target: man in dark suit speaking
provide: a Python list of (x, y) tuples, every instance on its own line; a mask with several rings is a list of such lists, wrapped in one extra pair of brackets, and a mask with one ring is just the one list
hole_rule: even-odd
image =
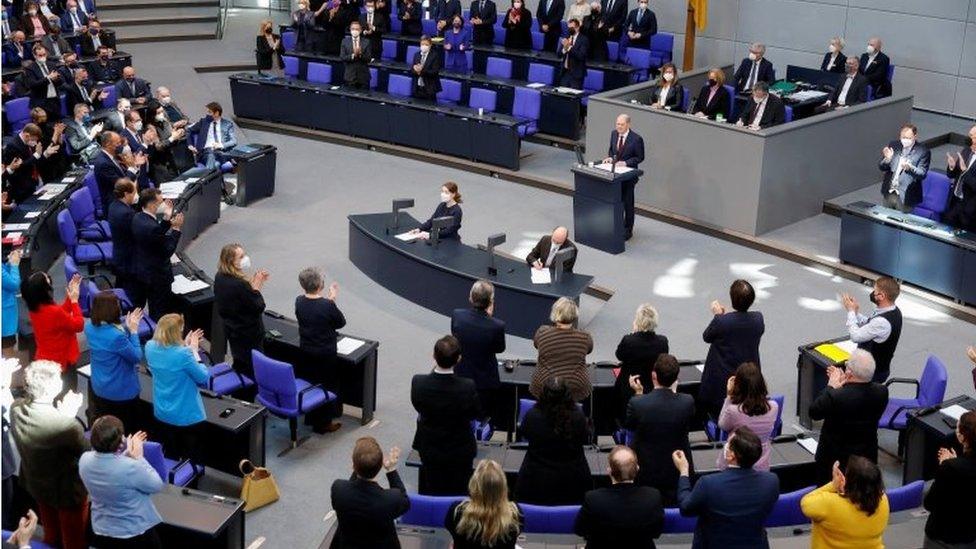
[(573, 243), (568, 239), (568, 229), (565, 227), (557, 227), (551, 235), (543, 236), (535, 246), (526, 258), (526, 263), (536, 269), (541, 269), (551, 267), (556, 253), (564, 249), (572, 250), (569, 257), (564, 261), (563, 266), (564, 272), (573, 272), (574, 267), (577, 255), (577, 249)]
[[(615, 129), (611, 134), (609, 151), (604, 163), (616, 163), (617, 167), (624, 167), (635, 169), (643, 162), (645, 154), (644, 143), (642, 137), (630, 129), (630, 116), (626, 114), (621, 114), (616, 118)], [(625, 214), (625, 238), (629, 240), (633, 233), (635, 200), (634, 195), (637, 179), (633, 178), (623, 184), (622, 188)]]

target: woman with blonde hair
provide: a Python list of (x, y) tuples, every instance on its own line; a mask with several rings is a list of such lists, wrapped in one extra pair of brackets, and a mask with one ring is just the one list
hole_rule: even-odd
[(651, 371), (659, 355), (669, 353), (669, 343), (666, 337), (655, 332), (660, 318), (657, 311), (650, 303), (642, 303), (636, 310), (631, 333), (623, 336), (615, 352), (620, 368), (615, 384), (615, 391), (617, 395), (617, 404), (616, 408), (617, 418), (622, 424), (626, 417), (627, 404), (635, 394), (630, 385), (630, 376), (638, 376), (643, 387), (652, 387)]
[(218, 268), (213, 287), (217, 311), (224, 324), (224, 329), (233, 359), (233, 368), (240, 374), (254, 379), (251, 349), (263, 350), (264, 333), (263, 316), (265, 304), (261, 291), (270, 274), (265, 269), (258, 270), (249, 278), (245, 272), (251, 268), (251, 261), (241, 244), (233, 243), (224, 246), (220, 252)]
[(705, 85), (700, 90), (691, 112), (696, 116), (715, 120), (720, 116), (724, 119), (728, 119), (732, 99), (728, 91), (724, 86), (725, 82), (725, 72), (719, 68), (711, 68), (708, 73), (708, 79)]
[(275, 76), (281, 76), (282, 72), (283, 62), (281, 55), (285, 52), (282, 44), (280, 35), (273, 32), (273, 23), (269, 18), (261, 21), (258, 34), (256, 40), (256, 59), (259, 72), (263, 70), (272, 70)]
[(547, 381), (554, 378), (561, 378), (570, 390), (574, 401), (580, 402), (590, 395), (592, 387), (587, 368), (586, 357), (593, 349), (593, 341), (591, 335), (574, 327), (578, 320), (579, 312), (577, 304), (569, 298), (561, 297), (552, 306), (550, 318), (553, 324), (541, 326), (534, 335), (534, 344), (538, 351), (537, 364), (530, 383), (530, 393), (537, 399), (541, 397), (543, 388)]
[(452, 535), (455, 549), (514, 549), (523, 525), (523, 516), (517, 505), (509, 500), (506, 477), (499, 464), (492, 460), (482, 460), (478, 464), (468, 484), (469, 498), (452, 505), (445, 518), (445, 527)]

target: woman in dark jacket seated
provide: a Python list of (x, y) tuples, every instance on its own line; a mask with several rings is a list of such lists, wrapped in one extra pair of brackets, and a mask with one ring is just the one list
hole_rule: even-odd
[(724, 86), (725, 80), (725, 72), (718, 68), (712, 68), (708, 74), (708, 82), (700, 91), (691, 112), (696, 116), (707, 118), (715, 120), (719, 114), (725, 119), (729, 119), (730, 105), (732, 99)]
[(271, 70), (279, 77), (283, 69), (283, 61), (281, 56), (284, 51), (280, 35), (273, 33), (273, 24), (271, 20), (263, 20), (261, 23), (258, 36), (256, 38), (256, 59), (258, 71), (265, 70)]
[(654, 333), (658, 323), (658, 314), (655, 308), (646, 302), (637, 308), (633, 325), (633, 332), (624, 336), (616, 348), (616, 357), (621, 364), (615, 385), (617, 397), (616, 415), (621, 425), (626, 417), (627, 404), (635, 394), (629, 383), (630, 376), (638, 375), (642, 386), (647, 387), (652, 386), (651, 371), (659, 355), (669, 353), (669, 347), (667, 337)]
[(418, 228), (409, 233), (425, 240), (429, 238), (434, 219), (441, 217), (454, 217), (454, 223), (450, 226), (440, 230), (440, 239), (460, 239), (459, 232), (461, 225), (463, 214), (461, 207), (462, 199), (458, 185), (453, 182), (446, 182), (440, 187), (440, 202), (431, 217)]

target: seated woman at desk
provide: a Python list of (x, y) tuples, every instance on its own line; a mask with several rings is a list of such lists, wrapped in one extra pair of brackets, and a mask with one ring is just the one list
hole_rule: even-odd
[(678, 83), (677, 69), (673, 63), (667, 63), (661, 67), (661, 74), (658, 83), (651, 89), (650, 107), (657, 109), (664, 108), (668, 110), (681, 110), (687, 107), (683, 105), (684, 99), (684, 89), (682, 85)]
[(232, 356), (234, 370), (247, 377), (254, 379), (251, 351), (255, 349), (262, 351), (265, 334), (263, 323), (263, 313), (266, 305), (260, 290), (270, 275), (265, 269), (257, 270), (249, 279), (245, 273), (252, 265), (241, 244), (232, 243), (224, 246), (220, 252), (218, 268), (213, 287), (215, 306), (224, 325), (225, 332)]
[(727, 120), (730, 109), (730, 103), (732, 99), (724, 86), (725, 80), (725, 72), (717, 67), (709, 70), (707, 83), (700, 91), (691, 112), (696, 116), (714, 120), (720, 115)]
[(448, 72), (463, 73), (468, 73), (468, 66), (466, 53), (471, 47), (471, 31), (464, 27), (461, 15), (455, 15), (452, 22), (452, 28), (445, 33), (443, 46), (445, 53), (445, 62), (444, 67)]
[(418, 228), (412, 230), (409, 234), (417, 235), (421, 239), (428, 239), (432, 228), (432, 223), (435, 218), (449, 216), (454, 218), (454, 224), (440, 230), (440, 239), (459, 239), (460, 237), (458, 232), (461, 226), (463, 213), (460, 206), (462, 200), (458, 185), (453, 182), (447, 182), (441, 187), (440, 196), (441, 200), (432, 216)]
[(820, 69), (822, 71), (837, 73), (841, 74), (845, 73), (845, 64), (847, 57), (841, 52), (844, 46), (844, 42), (843, 38), (835, 36), (830, 40), (827, 53), (825, 53)]
[(297, 297), (295, 303), (295, 314), (299, 326), (300, 348), (305, 352), (311, 367), (304, 370), (302, 376), (312, 383), (319, 383), (337, 395), (336, 399), (312, 412), (306, 414), (306, 424), (311, 425), (316, 433), (321, 434), (338, 430), (342, 424), (334, 420), (342, 415), (341, 392), (338, 388), (339, 380), (337, 358), (337, 331), (346, 325), (346, 319), (335, 303), (339, 288), (337, 283), (333, 282), (329, 287), (327, 296), (323, 296), (324, 280), (320, 270), (310, 267), (302, 270), (299, 274), (299, 282), (304, 294)]
[(522, 0), (514, 0), (512, 7), (508, 9), (504, 19), (502, 25), (506, 30), (504, 45), (507, 48), (527, 50), (532, 50), (531, 30), (532, 26), (532, 16), (530, 10), (524, 8)]
[(112, 290), (104, 290), (95, 295), (90, 308), (90, 318), (85, 324), (84, 331), (90, 351), (92, 408), (91, 417), (95, 418), (107, 415), (115, 416), (134, 433), (143, 425), (139, 419), (139, 397), (140, 389), (138, 366), (142, 359), (142, 350), (138, 334), (138, 330), (143, 311), (138, 307), (126, 315), (124, 324), (120, 322), (121, 310), (119, 299)]

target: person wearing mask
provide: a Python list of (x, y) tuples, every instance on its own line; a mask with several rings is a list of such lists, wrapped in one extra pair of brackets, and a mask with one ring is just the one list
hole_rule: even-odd
[(668, 338), (655, 332), (659, 318), (657, 310), (650, 303), (644, 303), (637, 308), (632, 326), (632, 333), (623, 336), (616, 349), (615, 355), (620, 364), (615, 384), (617, 418), (621, 425), (625, 421), (628, 404), (635, 393), (630, 384), (631, 377), (636, 376), (643, 387), (652, 386), (652, 369), (659, 356), (669, 352)]
[(846, 64), (847, 57), (842, 52), (845, 42), (843, 38), (836, 36), (829, 41), (828, 50), (824, 55), (820, 69), (822, 71), (836, 73), (844, 73)]
[(527, 265), (535, 269), (552, 268), (556, 253), (563, 250), (571, 251), (563, 262), (563, 271), (572, 274), (577, 257), (578, 251), (575, 245), (568, 237), (568, 228), (560, 226), (555, 228), (551, 234), (541, 237), (525, 259)]
[(553, 325), (542, 325), (534, 335), (533, 342), (538, 351), (537, 364), (533, 372), (529, 391), (536, 399), (541, 398), (545, 386), (555, 378), (562, 379), (575, 402), (581, 402), (591, 395), (592, 386), (588, 371), (586, 356), (593, 351), (593, 341), (590, 334), (574, 327), (578, 321), (579, 312), (578, 305), (569, 298), (561, 297), (552, 305), (550, 319)]
[(890, 59), (886, 54), (882, 52), (882, 41), (876, 37), (872, 37), (868, 41), (865, 53), (860, 56), (859, 63), (859, 70), (868, 80), (874, 91), (874, 97), (878, 99), (890, 96), (892, 93), (892, 86), (888, 76), (890, 64)]
[(560, 38), (562, 30), (561, 23), (565, 13), (565, 5), (564, 0), (540, 0), (538, 3), (535, 16), (539, 32), (544, 33), (543, 51), (550, 52), (555, 50)]
[(104, 119), (105, 128), (111, 131), (120, 133), (124, 131), (126, 123), (126, 116), (131, 110), (131, 104), (128, 99), (121, 98), (117, 100), (116, 106), (115, 110), (110, 112), (105, 115)]
[(84, 328), (84, 318), (78, 303), (81, 277), (77, 274), (68, 282), (64, 301), (60, 304), (54, 302), (52, 282), (48, 274), (42, 271), (34, 271), (25, 282), (21, 290), (22, 297), (28, 308), (30, 320), (34, 333), (35, 348), (34, 359), (51, 361), (60, 365), (66, 391), (77, 389), (77, 364), (80, 354), (77, 336)]
[(148, 82), (142, 79), (137, 78), (135, 69), (131, 66), (127, 66), (122, 69), (122, 79), (115, 84), (116, 94), (117, 98), (124, 98), (129, 100), (133, 104), (140, 106), (145, 104), (152, 95), (151, 88)]
[(274, 33), (273, 28), (273, 22), (270, 20), (263, 20), (260, 25), (258, 34), (256, 38), (256, 58), (258, 70), (272, 70), (276, 76), (280, 76), (282, 72), (283, 62), (281, 56), (284, 51), (280, 35)]
[(650, 107), (656, 109), (661, 109), (681, 111), (689, 106), (684, 104), (684, 87), (679, 83), (677, 67), (671, 62), (664, 64), (661, 68), (661, 74), (659, 80), (651, 90), (650, 101)]
[(382, 36), (390, 30), (390, 20), (388, 11), (379, 10), (377, 9), (375, 0), (367, 0), (365, 4), (365, 12), (359, 16), (359, 22), (362, 30), (362, 34), (369, 42), (372, 55), (377, 56), (381, 55), (382, 51)]
[(50, 32), (50, 24), (47, 17), (41, 13), (38, 4), (32, 1), (29, 1), (24, 4), (24, 15), (21, 20), (26, 36), (27, 40), (39, 40), (44, 36)]
[[(165, 108), (154, 98), (149, 101), (145, 114), (143, 137), (148, 148), (151, 160), (152, 180), (157, 181), (168, 181), (173, 179), (184, 170), (177, 161), (177, 154), (186, 151), (185, 139), (185, 125), (175, 129), (167, 116)], [(185, 155), (180, 154), (181, 161)]]
[(443, 46), (445, 53), (445, 69), (450, 72), (465, 74), (469, 71), (467, 60), (466, 52), (471, 49), (471, 31), (463, 26), (463, 19), (460, 14), (454, 16), (449, 29), (445, 31)]
[(206, 105), (206, 115), (187, 129), (190, 134), (196, 134), (196, 138), (193, 144), (189, 146), (191, 152), (209, 169), (214, 169), (227, 159), (223, 151), (232, 149), (237, 145), (234, 123), (222, 117), (223, 111), (221, 105), (215, 101)]
[[(635, 169), (645, 160), (645, 150), (643, 138), (637, 132), (631, 131), (631, 120), (629, 114), (619, 114), (615, 121), (615, 128), (611, 133), (608, 155), (602, 163), (607, 164), (615, 163), (617, 167)], [(625, 240), (632, 239), (635, 216), (634, 212), (635, 204), (635, 187), (638, 182), (638, 178), (631, 178), (622, 183), (622, 188), (624, 208), (624, 220)]]
[(40, 107), (46, 111), (50, 119), (57, 120), (61, 118), (60, 109), (60, 101), (58, 90), (62, 83), (61, 75), (55, 69), (54, 63), (48, 63), (48, 51), (39, 43), (35, 43), (33, 49), (34, 63), (24, 69), (24, 76), (30, 92), (29, 104), (31, 108)]
[(580, 33), (580, 21), (574, 19), (567, 22), (568, 36), (562, 39), (559, 50), (563, 59), (560, 68), (560, 86), (581, 90), (585, 78), (589, 44), (588, 38)]
[[(163, 315), (176, 311), (179, 307), (171, 288), (174, 278), (170, 258), (176, 250), (181, 234), (184, 217), (182, 213), (173, 214), (171, 203), (164, 204), (161, 192), (157, 189), (143, 189), (139, 195), (138, 206), (139, 210), (132, 218), (132, 232), (134, 253), (132, 275), (142, 287), (147, 300), (150, 318), (158, 322)], [(161, 220), (156, 218), (159, 213), (163, 214)]]
[[(21, 30), (14, 30), (10, 37), (9, 41), (5, 41), (3, 47), (5, 67), (18, 68), (22, 67), (25, 61), (33, 60), (33, 55), (31, 49), (27, 46), (25, 33)], [(5, 10), (0, 10), (5, 13)]]
[(170, 90), (165, 87), (161, 86), (156, 89), (156, 98), (160, 104), (164, 109), (166, 117), (174, 129), (184, 128), (188, 123), (187, 117), (179, 106), (177, 102), (173, 100)]
[(966, 146), (954, 155), (950, 153), (946, 154), (947, 162), (946, 175), (953, 180), (949, 205), (942, 221), (957, 228), (976, 232), (976, 167), (976, 126), (972, 126), (968, 133)]
[(461, 16), (462, 12), (461, 4), (459, 0), (436, 0), (431, 3), (431, 17), (436, 23), (437, 35), (442, 36), (449, 27), (455, 16)]
[(150, 188), (149, 172), (151, 161), (149, 145), (151, 145), (144, 135), (144, 124), (140, 112), (136, 110), (130, 110), (125, 115), (125, 127), (121, 134), (125, 141), (123, 152), (119, 157), (123, 165), (128, 167), (134, 165), (134, 155), (141, 155), (146, 160), (137, 166), (135, 177), (139, 188)]
[(637, 7), (628, 14), (624, 24), (626, 31), (627, 43), (627, 47), (633, 47), (646, 49), (650, 48), (650, 38), (657, 33), (658, 26), (655, 13), (649, 9), (649, 4), (648, 0), (639, 0)]
[(973, 493), (976, 493), (976, 411), (969, 411), (962, 414), (956, 423), (955, 436), (961, 447), (960, 454), (951, 448), (940, 448), (938, 452), (938, 468), (935, 474), (935, 478), (924, 499), (924, 507), (929, 513), (925, 528), (925, 549), (960, 549), (973, 547), (976, 542), (976, 524), (972, 520), (969, 503)]
[[(727, 386), (727, 395), (719, 415), (717, 425), (724, 433), (730, 433), (741, 427), (747, 427), (760, 438), (762, 445), (762, 455), (753, 467), (758, 470), (766, 471), (770, 470), (769, 457), (772, 438), (776, 422), (780, 412), (778, 403), (769, 399), (767, 385), (759, 367), (755, 363), (748, 362), (740, 365), (733, 376), (729, 378)], [(728, 467), (724, 454), (719, 454), (718, 465), (722, 470)]]
[[(76, 417), (83, 400), (81, 395), (72, 391), (64, 394), (59, 364), (48, 360), (36, 360), (27, 367), (25, 374), (26, 398), (15, 401), (10, 408), (10, 431), (21, 459), (19, 478), (27, 492), (36, 502), (41, 522), (44, 526), (44, 543), (65, 549), (87, 549), (86, 530), (88, 507), (87, 492), (78, 474), (78, 460), (89, 447), (81, 421)], [(57, 400), (63, 393), (65, 398)]]
[[(394, 446), (385, 458), (381, 448), (373, 437), (362, 437), (356, 441), (352, 455), (353, 474), (350, 479), (336, 479), (331, 486), (331, 498), (332, 508), (336, 512), (337, 528), (332, 547), (342, 548), (400, 549), (394, 521), (409, 510), (410, 504), (406, 489), (396, 469), (401, 450)], [(384, 468), (390, 488), (383, 489), (375, 479)]]
[(810, 417), (816, 421), (823, 420), (815, 458), (818, 481), (825, 481), (830, 478), (831, 468), (836, 461), (846, 465), (850, 456), (861, 456), (877, 463), (878, 451), (877, 425), (888, 403), (888, 387), (872, 381), (875, 369), (875, 361), (866, 350), (857, 349), (850, 356), (844, 370), (834, 366), (828, 367), (828, 385), (809, 407)]
[(454, 495), (464, 493), (471, 475), (472, 461), (476, 455), (476, 443), (471, 426), (471, 421), (483, 418), (475, 382), (471, 379), (455, 375), (454, 369), (462, 353), (456, 337), (448, 335), (441, 338), (434, 344), (433, 357), (435, 363), (432, 373), (413, 375), (410, 393), (411, 402), (418, 415), (416, 430), (412, 446), (419, 452), (422, 463), (419, 472), (419, 492), (428, 495)]
[(516, 490), (516, 500), (523, 503), (552, 506), (557, 505), (578, 505), (582, 503), (586, 493), (593, 488), (593, 482), (583, 446), (591, 441), (592, 432), (589, 421), (575, 401), (571, 388), (561, 378), (550, 378), (545, 381), (538, 401), (526, 414), (518, 430), (528, 442), (528, 448), (518, 474)]
[(133, 261), (134, 257), (132, 227), (132, 220), (136, 212), (134, 208), (137, 198), (136, 186), (130, 179), (122, 178), (117, 181), (113, 190), (114, 199), (109, 205), (106, 216), (110, 229), (113, 247), (112, 268), (115, 275), (115, 287), (123, 289), (130, 303), (136, 307), (142, 307), (145, 303), (145, 297), (142, 287), (134, 277)]
[[(101, 108), (103, 100), (108, 97), (108, 92), (95, 88), (89, 83), (88, 72), (84, 67), (80, 67), (73, 71), (71, 80), (67, 81), (61, 86), (61, 91), (66, 97), (66, 107), (70, 113), (74, 113), (74, 107), (79, 104), (83, 104), (87, 106), (90, 112)], [(78, 151), (72, 144), (72, 150)]]
[[(62, 78), (62, 87), (69, 86), (74, 82), (74, 72), (85, 68), (78, 60), (78, 56), (74, 49), (69, 48), (67, 51), (64, 51), (58, 56), (61, 60), (61, 65), (56, 68), (61, 74)], [(90, 84), (86, 75), (85, 84)]]
[(188, 458), (195, 462), (199, 456), (206, 416), (199, 387), (205, 386), (209, 378), (208, 370), (199, 359), (199, 343), (203, 336), (202, 330), (191, 331), (183, 338), (184, 320), (182, 315), (169, 313), (159, 319), (152, 339), (144, 346), (145, 359), (152, 378), (154, 416), (160, 425), (163, 445), (171, 458)]
[(213, 290), (216, 310), (223, 322), (224, 330), (233, 358), (233, 367), (238, 373), (255, 380), (252, 359), (252, 350), (262, 351), (265, 334), (263, 319), (265, 304), (261, 291), (270, 275), (267, 270), (258, 269), (248, 278), (247, 271), (251, 270), (251, 261), (241, 244), (232, 243), (224, 246), (220, 253), (217, 273), (214, 278)]
[(406, 0), (402, 5), (402, 9), (398, 9), (397, 17), (401, 20), (401, 33), (405, 36), (421, 36), (422, 32), (421, 13), (422, 8), (419, 2), (415, 0)]
[(67, 0), (66, 5), (66, 9), (64, 13), (61, 17), (61, 26), (65, 31), (70, 33), (81, 34), (86, 31), (89, 20), (89, 16), (78, 8), (78, 4), (76, 0)]
[(469, 9), (469, 20), (473, 28), (473, 45), (491, 46), (494, 42), (494, 26), (497, 20), (497, 8), (494, 0), (473, 0)]
[(350, 26), (350, 35), (343, 39), (340, 50), (340, 58), (345, 62), (344, 79), (346, 86), (356, 89), (370, 89), (370, 79), (369, 64), (373, 58), (372, 46), (369, 40), (361, 36), (361, 25), (359, 21), (354, 21)]
[(411, 93), (413, 97), (431, 102), (435, 101), (437, 93), (442, 90), (439, 75), (442, 68), (442, 61), (438, 52), (433, 50), (431, 38), (425, 35), (420, 38), (420, 49), (414, 55), (411, 66), (412, 78), (412, 88)]
[(19, 266), (22, 254), (21, 249), (15, 249), (8, 254), (2, 264), (2, 316), (2, 327), (3, 349), (15, 347), (19, 328), (19, 308), (17, 295), (20, 291), (21, 281)]
[[(136, 179), (140, 171), (140, 165), (124, 166), (115, 157), (124, 150), (125, 140), (116, 132), (103, 130), (97, 135), (100, 149), (92, 158), (93, 170), (99, 192), (103, 212), (107, 212), (109, 204), (113, 197), (115, 184), (119, 179), (126, 178)], [(133, 156), (136, 162), (147, 162), (145, 154), (138, 154)]]
[(298, 9), (291, 14), (291, 25), (295, 32), (296, 38), (296, 44), (295, 48), (297, 52), (305, 52), (314, 50), (313, 28), (315, 27), (316, 21), (326, 9), (327, 3), (323, 2), (316, 12), (309, 10), (308, 0), (300, 0), (298, 3)]
[(37, 172), (42, 159), (49, 158), (58, 152), (59, 147), (53, 143), (45, 149), (41, 143), (43, 135), (41, 128), (32, 123), (28, 123), (20, 132), (11, 139), (3, 149), (2, 154), (5, 167), (4, 172), (4, 188), (10, 200), (15, 203), (20, 203), (33, 195), (40, 181)]
[(763, 57), (767, 47), (762, 43), (757, 42), (749, 45), (749, 54), (747, 58), (742, 60), (739, 65), (733, 76), (733, 80), (736, 93), (745, 93), (752, 89), (755, 84), (759, 82), (764, 82), (767, 84), (772, 84), (774, 80), (774, 69), (772, 63)]
[(460, 239), (459, 230), (462, 222), (463, 212), (461, 208), (462, 198), (457, 184), (453, 182), (447, 182), (440, 187), (440, 202), (431, 217), (418, 228), (411, 230), (409, 234), (415, 235), (419, 238), (425, 240), (429, 238), (433, 220), (440, 217), (454, 217), (453, 225), (440, 229), (439, 239)]
[(315, 366), (305, 371), (302, 377), (313, 383), (319, 383), (338, 396), (335, 400), (307, 414), (306, 422), (312, 425), (314, 432), (321, 434), (338, 431), (342, 424), (335, 420), (342, 415), (341, 391), (339, 389), (339, 367), (337, 349), (338, 330), (346, 326), (346, 319), (336, 304), (339, 288), (338, 283), (334, 282), (329, 286), (327, 295), (323, 295), (325, 284), (321, 271), (311, 267), (302, 270), (297, 277), (304, 294), (295, 299), (295, 315), (299, 327), (300, 347)]
[(62, 35), (62, 30), (60, 21), (55, 18), (50, 21), (51, 32), (43, 37), (40, 42), (44, 46), (48, 53), (48, 57), (56, 60), (61, 59), (63, 55), (70, 52), (73, 53), (73, 50), (69, 44)]
[(610, 487), (595, 489), (587, 493), (575, 521), (574, 532), (586, 540), (586, 547), (590, 549), (609, 549), (620, 547), (647, 549), (655, 549), (654, 541), (662, 534), (664, 522), (664, 508), (660, 492), (655, 488), (637, 485), (635, 481), (640, 469), (636, 455), (633, 450), (625, 446), (617, 445), (609, 453), (607, 470), (611, 483)]
[(82, 455), (79, 461), (79, 474), (91, 497), (91, 525), (94, 535), (93, 544), (98, 547), (145, 549), (162, 549), (163, 545), (155, 527), (163, 521), (152, 501), (152, 495), (163, 490), (163, 483), (158, 473), (144, 458), (143, 447), (147, 437), (146, 433), (140, 431), (125, 437), (125, 424), (118, 418), (112, 415), (99, 417), (92, 425), (91, 438), (92, 449)]
[(467, 487), (469, 498), (452, 504), (445, 517), (445, 527), (452, 536), (454, 549), (516, 549), (518, 545), (518, 538), (524, 526), (524, 517), (518, 505), (509, 500), (507, 481), (505, 474), (498, 463), (492, 460), (483, 460), (478, 463)]
[(732, 283), (729, 292), (733, 311), (727, 311), (726, 307), (716, 300), (712, 302), (710, 306), (713, 317), (703, 333), (704, 342), (710, 344), (703, 371), (698, 398), (698, 405), (700, 412), (705, 413), (712, 419), (717, 419), (726, 396), (728, 380), (741, 363), (750, 362), (760, 366), (759, 348), (761, 339), (765, 330), (764, 319), (761, 312), (749, 310), (755, 300), (755, 292), (751, 284), (747, 281), (740, 279)]
[(779, 97), (769, 93), (769, 84), (760, 81), (753, 85), (749, 99), (742, 111), (736, 125), (755, 131), (785, 123), (785, 105)]
[(883, 181), (881, 190), (884, 206), (906, 212), (911, 212), (915, 206), (923, 200), (922, 182), (927, 175), (931, 159), (931, 153), (927, 147), (917, 142), (918, 128), (912, 124), (904, 124), (900, 131), (900, 140), (891, 142), (882, 149), (882, 157), (879, 163), (879, 168), (883, 173)]
[(837, 461), (832, 464), (832, 480), (816, 490), (805, 495), (800, 502), (801, 510), (813, 523), (811, 534), (811, 547), (815, 549), (835, 547), (856, 547), (866, 549), (882, 549), (884, 545), (883, 536), (889, 517), (889, 507), (881, 472), (874, 462), (856, 455), (851, 457), (843, 468)]
[(102, 31), (101, 24), (96, 18), (90, 18), (87, 33), (81, 36), (82, 57), (92, 57), (97, 54), (101, 56), (100, 48), (104, 46), (107, 50), (110, 57), (116, 49), (116, 41), (114, 35)]
[(725, 471), (700, 477), (692, 490), (690, 479), (691, 467), (687, 451), (677, 450), (672, 455), (673, 464), (678, 471), (678, 496), (679, 508), (682, 515), (698, 517), (692, 545), (693, 549), (716, 547), (731, 549), (769, 549), (764, 523), (779, 499), (779, 478), (771, 472), (754, 470), (753, 466), (761, 456), (762, 448), (759, 438), (747, 427), (741, 427), (731, 434), (724, 448), (725, 460), (730, 466)]
[(846, 68), (846, 75), (842, 82), (834, 90), (824, 104), (816, 108), (816, 112), (825, 112), (831, 110), (844, 108), (867, 102), (867, 91), (868, 83), (866, 78), (858, 72), (858, 62), (855, 57), (846, 58), (843, 66)]
[(674, 450), (682, 450), (690, 454), (690, 446), (688, 435), (695, 418), (695, 407), (693, 397), (675, 391), (680, 368), (677, 359), (669, 354), (660, 354), (654, 364), (651, 376), (652, 390), (646, 394), (638, 376), (630, 376), (629, 381), (635, 395), (628, 403), (624, 426), (634, 434), (634, 446), (641, 470), (636, 481), (641, 485), (654, 487), (660, 491), (666, 505), (673, 506), (676, 501), (677, 472), (668, 466), (671, 454)]
[(506, 33), (504, 43), (504, 47), (513, 49), (528, 50), (532, 49), (531, 33), (532, 23), (532, 16), (530, 10), (525, 8), (522, 0), (514, 0), (511, 7), (507, 11), (502, 23), (502, 27), (506, 29)]
[(902, 313), (895, 303), (900, 293), (900, 285), (894, 278), (882, 276), (876, 280), (869, 298), (876, 308), (870, 318), (860, 314), (858, 301), (851, 294), (843, 294), (841, 300), (844, 307), (847, 311), (847, 330), (852, 342), (856, 343), (858, 347), (871, 353), (875, 363), (874, 382), (883, 383), (889, 376), (892, 359), (898, 344), (902, 327)]
[[(111, 58), (112, 54), (112, 50), (108, 46), (102, 45), (97, 48), (94, 61), (88, 63), (88, 68), (92, 80), (97, 83), (109, 84), (114, 85), (121, 77), (121, 68), (118, 62)], [(89, 33), (82, 38), (82, 44), (84, 44), (87, 36), (89, 36), (93, 29), (89, 29)]]
[(472, 287), (469, 293), (470, 308), (460, 308), (453, 311), (451, 319), (451, 333), (458, 340), (461, 350), (461, 358), (455, 370), (458, 376), (472, 379), (475, 383), (481, 407), (485, 414), (496, 422), (510, 412), (502, 400), (501, 387), (496, 354), (504, 352), (506, 347), (505, 336), (505, 322), (494, 317), (494, 286), (486, 280), (478, 280)]
[(143, 358), (138, 332), (143, 313), (140, 308), (135, 308), (122, 318), (120, 300), (110, 289), (100, 292), (93, 297), (90, 309), (90, 319), (86, 321), (84, 331), (90, 352), (92, 409), (90, 416), (94, 418), (111, 415), (125, 420), (125, 424), (134, 429), (143, 424), (139, 415), (139, 394), (140, 390), (138, 367)]
[(37, 166), (38, 174), (42, 181), (51, 181), (60, 180), (68, 170), (67, 156), (61, 152), (61, 146), (64, 140), (64, 133), (65, 125), (60, 119), (54, 123), (48, 116), (44, 108), (36, 107), (30, 110), (31, 122), (40, 128), (42, 133), (40, 144), (44, 150), (52, 149), (56, 153), (49, 156), (42, 156), (38, 161)]

